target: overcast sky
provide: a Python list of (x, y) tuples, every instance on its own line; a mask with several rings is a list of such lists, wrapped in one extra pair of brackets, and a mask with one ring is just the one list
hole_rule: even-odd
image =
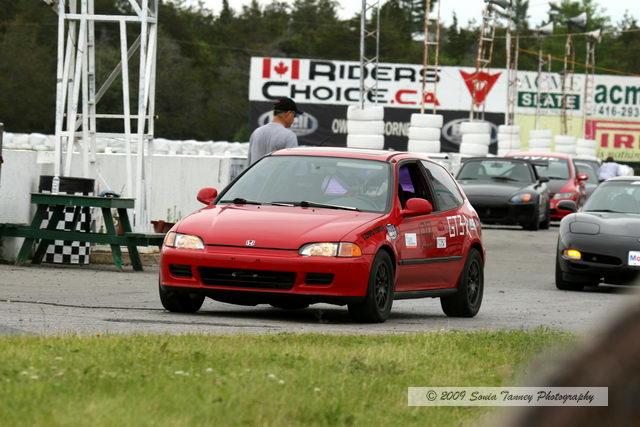
[[(470, 19), (480, 20), (484, 0), (441, 0), (441, 16), (446, 24), (450, 24), (453, 11), (457, 14), (459, 23), (462, 25), (466, 24)], [(638, 17), (638, 11), (633, 9), (632, 5), (639, 0), (596, 0), (595, 4), (599, 4), (605, 15), (611, 17), (614, 24), (621, 20), (626, 10), (630, 10), (631, 15)], [(549, 0), (529, 0), (529, 7), (530, 25), (533, 27), (538, 26), (541, 22), (547, 18), (548, 4)], [(355, 13), (361, 9), (362, 4), (361, 0), (338, 0), (340, 16), (344, 18), (352, 17)], [(204, 4), (210, 9), (217, 13), (220, 9), (222, 4), (222, 0), (204, 0)], [(230, 7), (240, 10), (242, 6), (250, 3), (250, 0), (229, 0)], [(264, 5), (270, 3), (270, 0), (258, 0), (260, 4)], [(293, 0), (283, 0), (289, 3), (293, 3)], [(385, 1), (380, 0), (381, 4)]]

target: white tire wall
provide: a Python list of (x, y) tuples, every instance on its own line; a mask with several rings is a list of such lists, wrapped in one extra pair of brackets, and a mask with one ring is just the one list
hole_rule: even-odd
[(460, 133), (464, 135), (465, 134), (490, 134), (491, 130), (489, 123), (485, 122), (461, 122), (460, 125)]
[(489, 133), (483, 134), (477, 133), (462, 133), (462, 143), (478, 144), (483, 145), (489, 146), (491, 142), (491, 138)]
[(347, 135), (347, 147), (353, 148), (374, 149), (384, 149), (384, 135)]
[(348, 107), (347, 114), (347, 120), (368, 121), (382, 121), (384, 118), (384, 108), (381, 106), (376, 106), (366, 107), (362, 109), (358, 106), (352, 105)]
[(423, 128), (436, 128), (440, 129), (443, 125), (443, 116), (436, 114), (423, 114), (415, 113), (411, 115), (410, 123), (410, 127)]
[(463, 142), (460, 146), (459, 152), (464, 155), (479, 156), (486, 156), (489, 152), (489, 148), (487, 144), (465, 143)]
[(578, 147), (592, 149), (596, 150), (596, 141), (592, 139), (582, 139), (582, 138), (577, 140), (577, 143), (576, 143)]
[(347, 130), (349, 135), (384, 135), (384, 121), (367, 121), (347, 120)]
[(441, 132), (440, 128), (435, 128), (417, 127), (409, 126), (408, 136), (409, 140), (417, 140), (432, 141), (440, 139)]
[(529, 138), (532, 139), (551, 139), (552, 137), (552, 130), (550, 129), (538, 129), (536, 130), (531, 130), (529, 133)]
[(562, 145), (563, 146), (575, 146), (576, 144), (576, 139), (574, 136), (566, 135), (556, 135), (554, 139), (555, 141), (556, 146)]
[(409, 139), (408, 143), (407, 152), (424, 153), (439, 153), (441, 150), (441, 144), (440, 140), (433, 140), (429, 141), (425, 140), (415, 140)]
[(576, 147), (572, 145), (573, 146), (565, 145), (557, 145), (556, 148), (555, 152), (559, 153), (568, 154), (576, 154)]
[(551, 139), (530, 139), (528, 144), (529, 150), (541, 150), (550, 151), (552, 146), (552, 142)]
[(498, 128), (498, 133), (517, 135), (519, 136), (520, 132), (520, 126), (514, 125), (499, 125)]

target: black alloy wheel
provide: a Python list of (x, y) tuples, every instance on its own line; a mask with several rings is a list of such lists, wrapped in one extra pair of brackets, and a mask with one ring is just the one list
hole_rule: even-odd
[(369, 323), (380, 323), (385, 321), (389, 316), (393, 302), (394, 284), (394, 269), (390, 257), (387, 252), (381, 249), (376, 256), (372, 264), (368, 285), (367, 293), (364, 300), (359, 303), (353, 303), (348, 305), (349, 312), (351, 316), (355, 321)]
[(484, 280), (483, 261), (479, 251), (473, 247), (469, 252), (458, 286), (457, 293), (451, 296), (440, 298), (441, 302), (441, 307), (446, 315), (452, 317), (474, 317), (479, 311), (482, 301), (484, 289)]

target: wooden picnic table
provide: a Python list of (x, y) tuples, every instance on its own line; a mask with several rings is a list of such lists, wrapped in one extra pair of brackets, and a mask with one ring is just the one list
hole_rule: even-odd
[[(0, 224), (0, 236), (19, 237), (25, 238), (16, 260), (16, 264), (26, 264), (36, 239), (40, 241), (32, 258), (32, 264), (40, 264), (49, 245), (55, 240), (110, 244), (114, 263), (118, 269), (122, 269), (122, 257), (121, 246), (127, 246), (133, 268), (137, 271), (143, 270), (139, 255), (136, 246), (161, 246), (165, 233), (133, 233), (127, 210), (134, 208), (135, 198), (102, 197), (62, 194), (31, 193), (31, 202), (38, 206), (30, 225), (8, 224)], [(81, 216), (81, 209), (90, 207), (100, 208), (103, 216), (106, 229), (106, 233), (97, 233), (76, 229)], [(74, 207), (73, 219), (69, 229), (61, 230), (56, 229), (60, 220), (64, 219), (64, 212), (66, 207)], [(112, 208), (117, 210), (123, 234), (118, 234), (112, 214)], [(50, 207), (53, 212), (46, 227), (42, 229), (42, 224)]]

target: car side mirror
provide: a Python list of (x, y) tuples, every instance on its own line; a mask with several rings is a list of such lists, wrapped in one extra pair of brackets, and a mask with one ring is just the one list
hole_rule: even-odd
[(577, 177), (578, 181), (580, 182), (587, 181), (589, 178), (590, 177), (586, 174), (579, 174)]
[(572, 212), (576, 212), (577, 210), (577, 206), (575, 202), (571, 200), (562, 200), (557, 204), (556, 209), (558, 210), (562, 210)]
[(206, 205), (210, 205), (217, 196), (218, 194), (217, 190), (213, 188), (209, 188), (207, 187), (200, 190), (199, 191), (197, 196), (197, 200)]
[(433, 208), (432, 204), (428, 201), (424, 199), (418, 198), (411, 198), (406, 201), (405, 207), (400, 213), (401, 216), (406, 217), (424, 215), (428, 214), (433, 212)]
[(540, 176), (538, 180), (541, 183), (546, 183), (550, 181), (549, 177), (545, 176)]

